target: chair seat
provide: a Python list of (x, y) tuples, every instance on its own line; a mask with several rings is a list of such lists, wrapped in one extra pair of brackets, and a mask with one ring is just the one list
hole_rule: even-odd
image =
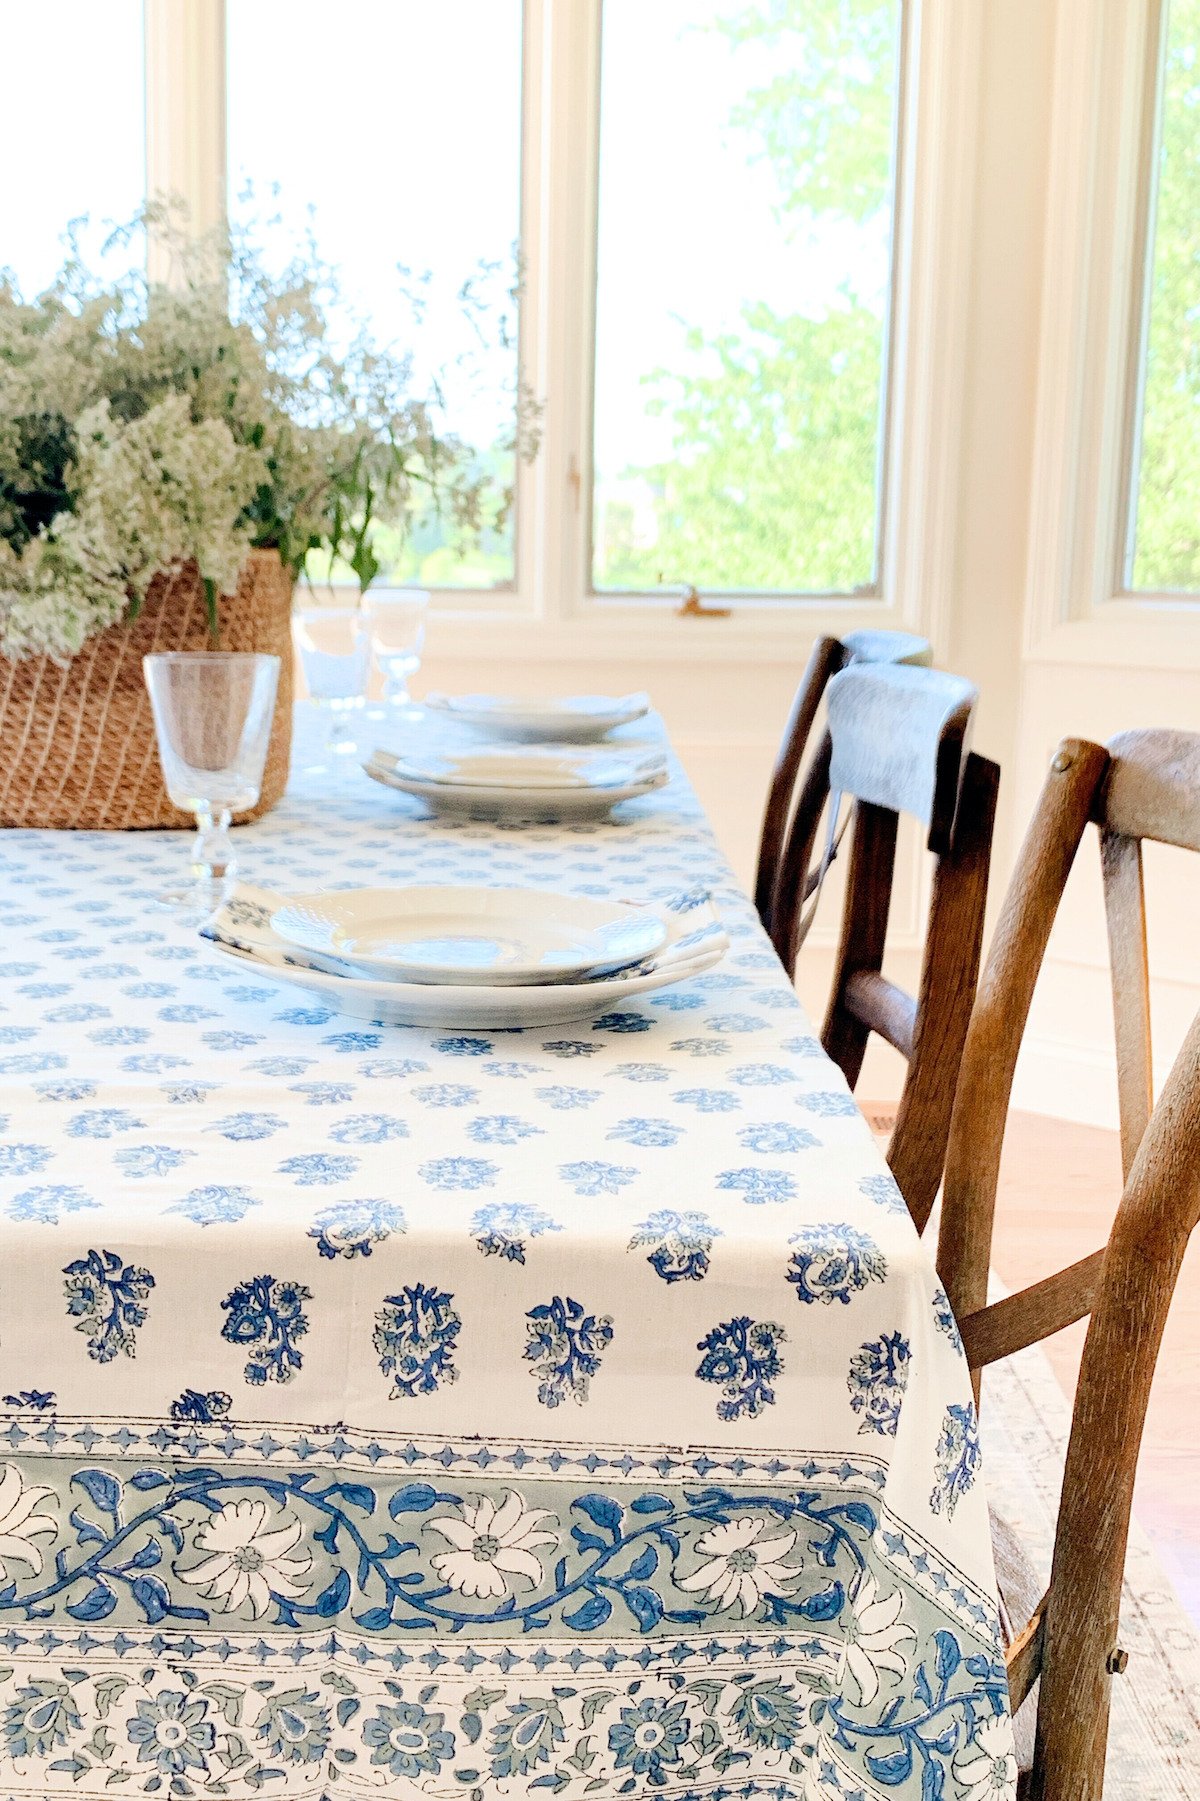
[[(1045, 1591), (1045, 1583), (1030, 1560), (1014, 1530), (993, 1508), (990, 1512), (992, 1543), (1000, 1605), (1001, 1633), (1006, 1650), (1027, 1624)], [(1013, 1717), (1015, 1749), (1019, 1771), (1029, 1772), (1033, 1765), (1039, 1683), (1035, 1684)]]

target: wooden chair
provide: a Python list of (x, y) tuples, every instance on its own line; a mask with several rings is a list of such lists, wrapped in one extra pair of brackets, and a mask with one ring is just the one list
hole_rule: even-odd
[[(1034, 1801), (1101, 1801), (1112, 1675), (1125, 1667), (1118, 1643), (1119, 1606), (1137, 1455), (1163, 1327), (1186, 1244), (1200, 1217), (1200, 1015), (1194, 1022), (1157, 1103), (1153, 1103), (1149, 1029), (1149, 991), (1141, 851), (1145, 838), (1200, 852), (1200, 735), (1149, 729), (1122, 734), (1107, 746), (1066, 739), (1053, 762), (996, 930), (970, 1024), (946, 1162), (938, 1262), (978, 1386), (981, 1369), (1091, 1313), (1077, 1388), (1048, 1590), (1015, 1551), (1012, 1532), (995, 1532), (1003, 1608), (1014, 1620), (1006, 1659), (1023, 1773), (1020, 1793)], [(1106, 1247), (989, 1307), (986, 1301), (997, 1178), (1013, 1074), (1036, 980), (1065, 883), (1090, 820), (1099, 828), (1114, 1000), (1124, 1187)]]
[[(755, 886), (755, 904), (764, 927), (774, 939), (773, 919), (784, 848), (797, 791), (800, 769), (828, 681), (842, 668), (854, 661), (928, 665), (933, 658), (929, 640), (904, 632), (867, 630), (849, 634), (843, 639), (821, 636), (815, 641), (806, 669), (796, 692), (770, 782), (761, 831)], [(814, 755), (812, 767), (827, 770), (829, 746), (826, 732)], [(790, 937), (794, 889), (785, 890), (786, 919), (782, 920), (782, 937)], [(825, 785), (821, 788), (822, 800), (828, 792)]]
[[(854, 663), (831, 679), (827, 692), (830, 746), (825, 779), (834, 793), (852, 800), (850, 859), (839, 946), (821, 1042), (855, 1088), (871, 1032), (877, 1032), (907, 1060), (908, 1067), (887, 1158), (919, 1230), (926, 1224), (938, 1190), (960, 1060), (979, 968), (999, 768), (966, 748), (977, 691), (962, 678), (924, 667)], [(918, 992), (913, 998), (882, 974), (900, 814), (915, 816), (924, 829), (934, 868)]]

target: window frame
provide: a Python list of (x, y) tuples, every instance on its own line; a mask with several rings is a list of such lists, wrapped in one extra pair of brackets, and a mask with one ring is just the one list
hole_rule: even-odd
[[(523, 375), (542, 402), (540, 454), (517, 470), (514, 582), (500, 589), (433, 589), (435, 617), (473, 624), (473, 644), (485, 654), (513, 655), (515, 646), (541, 660), (589, 647), (601, 652), (636, 637), (641, 654), (678, 656), (686, 634), (689, 655), (755, 658), (786, 643), (805, 644), (814, 630), (896, 626), (936, 636), (949, 619), (953, 584), (953, 517), (963, 385), (963, 359), (981, 28), (976, 7), (948, 8), (934, 0), (901, 0), (890, 311), (887, 330), (875, 581), (857, 592), (722, 593), (732, 616), (698, 626), (677, 619), (678, 593), (591, 590), (592, 405), (599, 152), (600, 0), (523, 0), (522, 189), (520, 203), (523, 281), (518, 350)], [(180, 195), (200, 230), (222, 218), (226, 197), (225, 0), (146, 0), (147, 191)]]

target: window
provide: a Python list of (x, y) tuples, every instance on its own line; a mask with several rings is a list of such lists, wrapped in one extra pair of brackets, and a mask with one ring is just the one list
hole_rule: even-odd
[[(379, 5), (377, 0), (340, 0), (333, 46), (327, 0), (226, 0), (229, 204), (232, 219), (248, 224), (284, 257), (310, 235), (319, 257), (337, 269), (343, 303), (335, 324), (346, 335), (362, 320), (384, 344), (416, 345), (415, 379), (421, 392), (441, 388), (446, 427), (467, 440), (492, 478), (488, 488), (490, 516), (478, 548), (464, 554), (447, 540), (432, 508), (393, 549), (387, 579), (476, 590), (512, 584), (515, 575), (514, 520), (508, 501), (513, 485), (517, 354), (513, 297), (520, 230), (521, 0), (444, 0), (438, 5)], [(329, 103), (328, 79), (342, 80), (345, 44), (361, 46), (364, 89), (350, 108)]]
[(1122, 584), (1128, 591), (1200, 591), (1200, 206), (1200, 0), (1171, 0), (1164, 7), (1160, 88), (1152, 174), (1153, 187), (1146, 244), (1146, 288), (1132, 465), (1130, 516)]
[(871, 592), (877, 589), (895, 177), (900, 7), (896, 0), (624, 0), (603, 0), (594, 402), (593, 584), (598, 591), (651, 589), (663, 581), (736, 592)]
[[(71, 222), (88, 218), (82, 241), (90, 264), (104, 271), (106, 259), (98, 255), (113, 225), (126, 223), (142, 204), (145, 191), (145, 131), (142, 0), (109, 0), (101, 7), (84, 0), (39, 0), (39, 4), (4, 9), (4, 58), (10, 76), (0, 119), (0, 160), (5, 170), (0, 266), (10, 271), (20, 293), (28, 299), (50, 286), (64, 261), (66, 232)], [(128, 254), (111, 258), (114, 274), (128, 267)]]

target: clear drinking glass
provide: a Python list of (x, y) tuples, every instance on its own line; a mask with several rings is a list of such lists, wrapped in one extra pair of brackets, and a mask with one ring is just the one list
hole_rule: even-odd
[(399, 719), (415, 711), (408, 684), (419, 669), (424, 642), (429, 595), (426, 591), (411, 591), (368, 597), (365, 607), (374, 657), (384, 681), (383, 694), (386, 716)]
[(164, 780), (172, 803), (196, 816), (197, 830), (192, 849), (192, 889), (162, 897), (163, 903), (204, 918), (220, 905), (236, 870), (236, 858), (228, 830), (233, 814), (250, 809), (259, 799), (274, 712), (280, 665), (278, 656), (252, 653), (191, 652), (147, 655), (143, 660), (144, 677), (151, 701)]
[(325, 718), (325, 737), (316, 762), (307, 766), (310, 773), (323, 773), (334, 767), (337, 758), (355, 753), (357, 746), (350, 719), (364, 707), (370, 656), (370, 643), (365, 615), (351, 606), (299, 609), (293, 616), (293, 638), (310, 699), (317, 704)]

